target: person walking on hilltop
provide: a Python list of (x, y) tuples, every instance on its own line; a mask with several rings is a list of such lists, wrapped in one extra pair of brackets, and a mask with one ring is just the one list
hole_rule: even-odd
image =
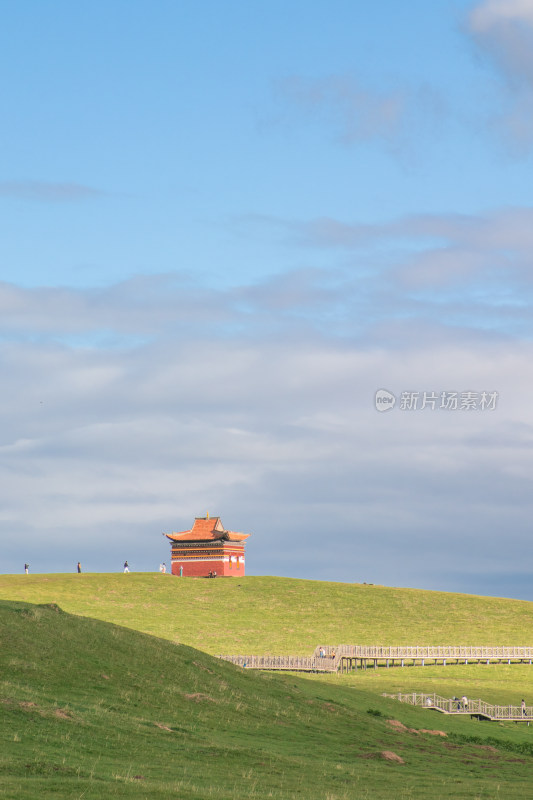
[(29, 574), (29, 564), (25, 563), (24, 568), (24, 570), (25, 574)]
[(77, 573), (80, 574), (82, 570), (81, 569), (81, 564), (78, 560), (77, 565)]
[(128, 573), (130, 572), (129, 568), (128, 561), (125, 561), (124, 564), (124, 573)]

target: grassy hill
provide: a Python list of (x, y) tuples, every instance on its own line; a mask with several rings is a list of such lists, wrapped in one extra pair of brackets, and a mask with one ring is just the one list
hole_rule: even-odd
[[(66, 614), (54, 605), (40, 606), (0, 601), (0, 797), (21, 800), (44, 798), (98, 800), (102, 798), (246, 800), (257, 798), (321, 800), (444, 798), (531, 798), (530, 776), (533, 765), (533, 739), (525, 726), (488, 727), (462, 719), (438, 717), (348, 686), (242, 670), (196, 650), (103, 622)], [(76, 591), (92, 583), (93, 593), (102, 575), (78, 582)], [(139, 588), (151, 586), (152, 577), (136, 576)], [(438, 726), (448, 737), (419, 731)], [(175, 592), (171, 581), (161, 582), (161, 592)], [(491, 744), (482, 738), (498, 732)], [(226, 618), (238, 626), (238, 618), (229, 614)], [(472, 732), (483, 737), (472, 741)]]
[(0, 577), (0, 599), (45, 603), (55, 602), (68, 612), (112, 622), (173, 641), (190, 645), (209, 653), (310, 654), (318, 644), (459, 644), (512, 645), (533, 644), (533, 602), (408, 589), (267, 577), (254, 577), (209, 580), (176, 578), (168, 575), (143, 573), (139, 574), (8, 575)]

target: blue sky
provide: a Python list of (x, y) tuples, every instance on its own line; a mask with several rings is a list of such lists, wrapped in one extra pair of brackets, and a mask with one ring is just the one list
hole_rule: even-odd
[[(530, 407), (532, 348), (533, 1), (529, 0), (450, 0), (368, 3), (116, 2), (27, 2), (4, 9), (0, 40), (1, 103), (0, 111), (0, 361), (4, 378), (0, 432), (0, 536), (4, 542), (1, 571), (18, 572), (27, 560), (35, 572), (71, 570), (80, 559), (88, 570), (114, 571), (127, 558), (135, 570), (153, 569), (169, 555), (160, 531), (182, 530), (208, 509), (230, 528), (250, 532), (247, 568), (250, 574), (276, 574), (530, 598), (533, 414)], [(450, 393), (498, 393), (495, 409), (402, 408), (401, 393)], [(375, 411), (377, 389), (392, 391), (399, 401), (387, 414)]]

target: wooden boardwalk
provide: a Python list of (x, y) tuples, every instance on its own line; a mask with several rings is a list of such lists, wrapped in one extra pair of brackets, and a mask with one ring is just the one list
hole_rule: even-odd
[(405, 693), (391, 694), (383, 693), (383, 696), (416, 706), (438, 711), (445, 714), (468, 716), (501, 721), (529, 722), (533, 721), (533, 706), (516, 706), (510, 705), (506, 706), (489, 704), (480, 699), (473, 700), (469, 698), (465, 704), (462, 699), (454, 698), (444, 698), (436, 694), (414, 693)]
[(312, 656), (265, 656), (243, 655), (220, 655), (219, 657), (244, 668), (270, 670), (321, 672), (348, 672), (353, 670), (383, 667), (394, 667), (459, 664), (478, 663), (524, 663), (533, 664), (533, 647), (525, 646), (499, 646), (495, 647), (477, 646), (381, 646), (340, 645), (336, 647), (318, 645)]
[(267, 656), (219, 655), (220, 658), (231, 662), (243, 668), (266, 670), (302, 671), (313, 672), (333, 672), (337, 671), (335, 660), (331, 658), (323, 658), (292, 656)]

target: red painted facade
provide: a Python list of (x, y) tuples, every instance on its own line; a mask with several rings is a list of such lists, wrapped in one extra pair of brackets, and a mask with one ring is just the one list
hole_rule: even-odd
[(176, 533), (166, 534), (172, 545), (171, 558), (171, 570), (173, 575), (187, 577), (209, 577), (209, 573), (216, 573), (216, 577), (225, 576), (245, 576), (245, 541), (250, 534), (245, 534), (226, 530), (218, 517), (196, 517), (193, 526), (190, 530)]

